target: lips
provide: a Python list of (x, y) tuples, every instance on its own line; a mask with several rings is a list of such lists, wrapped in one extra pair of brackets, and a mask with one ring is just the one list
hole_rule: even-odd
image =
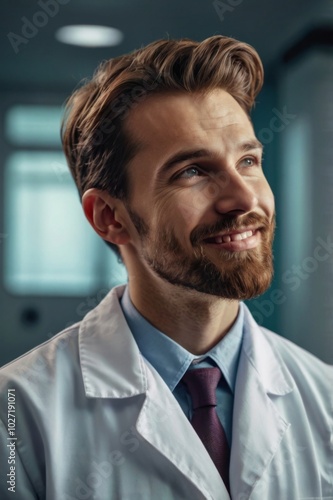
[(207, 241), (213, 243), (227, 243), (231, 241), (239, 241), (247, 238), (253, 235), (253, 231), (244, 231), (246, 232), (239, 233), (229, 234), (221, 236), (217, 236), (213, 238), (209, 238)]
[(243, 228), (237, 231), (230, 231), (204, 240), (204, 244), (211, 248), (221, 250), (232, 252), (238, 252), (253, 249), (259, 246), (261, 242), (261, 228), (251, 227), (253, 228)]
[(206, 242), (211, 243), (215, 243), (219, 244), (224, 243), (228, 243), (234, 241), (240, 241), (248, 238), (252, 236), (253, 236), (257, 229), (258, 228), (248, 229), (250, 228), (242, 230), (234, 231), (220, 235), (219, 235), (205, 239)]

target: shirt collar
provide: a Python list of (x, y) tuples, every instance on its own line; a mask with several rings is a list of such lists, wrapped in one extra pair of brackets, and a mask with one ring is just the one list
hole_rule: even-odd
[(129, 294), (128, 285), (125, 290), (120, 303), (126, 320), (141, 353), (152, 365), (157, 371), (163, 379), (172, 392), (193, 361), (195, 365), (199, 360), (208, 358), (217, 364), (221, 370), (232, 392), (234, 393), (238, 365), (243, 335), (244, 311), (244, 305), (240, 303), (237, 319), (228, 333), (223, 339), (204, 355), (196, 356), (189, 352), (162, 332), (157, 329), (142, 316), (132, 303)]

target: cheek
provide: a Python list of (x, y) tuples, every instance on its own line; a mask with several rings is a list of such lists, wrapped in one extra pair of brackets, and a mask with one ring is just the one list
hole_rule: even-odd
[(174, 197), (172, 207), (177, 207), (178, 214), (183, 223), (185, 223), (190, 226), (197, 223), (199, 217), (199, 220), (202, 215), (211, 205), (212, 201), (216, 199), (218, 188), (213, 182), (201, 182), (188, 188), (178, 191)]
[(172, 233), (182, 246), (187, 246), (190, 232), (197, 222), (196, 214), (192, 203), (179, 194), (181, 192), (172, 192), (174, 193), (167, 194), (154, 203), (154, 208), (152, 216), (152, 224), (154, 228), (154, 232), (157, 233), (163, 228)]

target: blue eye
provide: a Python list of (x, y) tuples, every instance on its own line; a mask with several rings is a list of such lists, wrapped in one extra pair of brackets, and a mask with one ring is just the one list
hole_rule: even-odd
[(253, 158), (246, 158), (242, 161), (248, 166), (252, 166), (254, 163), (254, 162)]
[(260, 163), (260, 161), (256, 158), (251, 157), (247, 157), (242, 160), (243, 165), (244, 163), (246, 167), (250, 167), (259, 165)]
[[(199, 174), (200, 176), (201, 172), (197, 167), (193, 166), (192, 166), (182, 171), (180, 174), (175, 177), (180, 178), (191, 178), (197, 175), (194, 174), (197, 173), (198, 176)], [(191, 175), (192, 174), (193, 174), (195, 175)]]

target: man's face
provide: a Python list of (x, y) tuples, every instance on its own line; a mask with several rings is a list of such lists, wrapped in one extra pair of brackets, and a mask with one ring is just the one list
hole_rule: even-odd
[(205, 95), (199, 94), (179, 93), (151, 96), (132, 110), (126, 123), (126, 128), (131, 137), (142, 146), (128, 166), (130, 193), (127, 209), (133, 225), (130, 229), (136, 257), (148, 273), (156, 275), (174, 285), (227, 299), (248, 299), (263, 293), (270, 284), (273, 272), (272, 259), (272, 244), (275, 224), (273, 195), (263, 173), (261, 162), (262, 151), (256, 138), (249, 118), (232, 96), (220, 88)]

